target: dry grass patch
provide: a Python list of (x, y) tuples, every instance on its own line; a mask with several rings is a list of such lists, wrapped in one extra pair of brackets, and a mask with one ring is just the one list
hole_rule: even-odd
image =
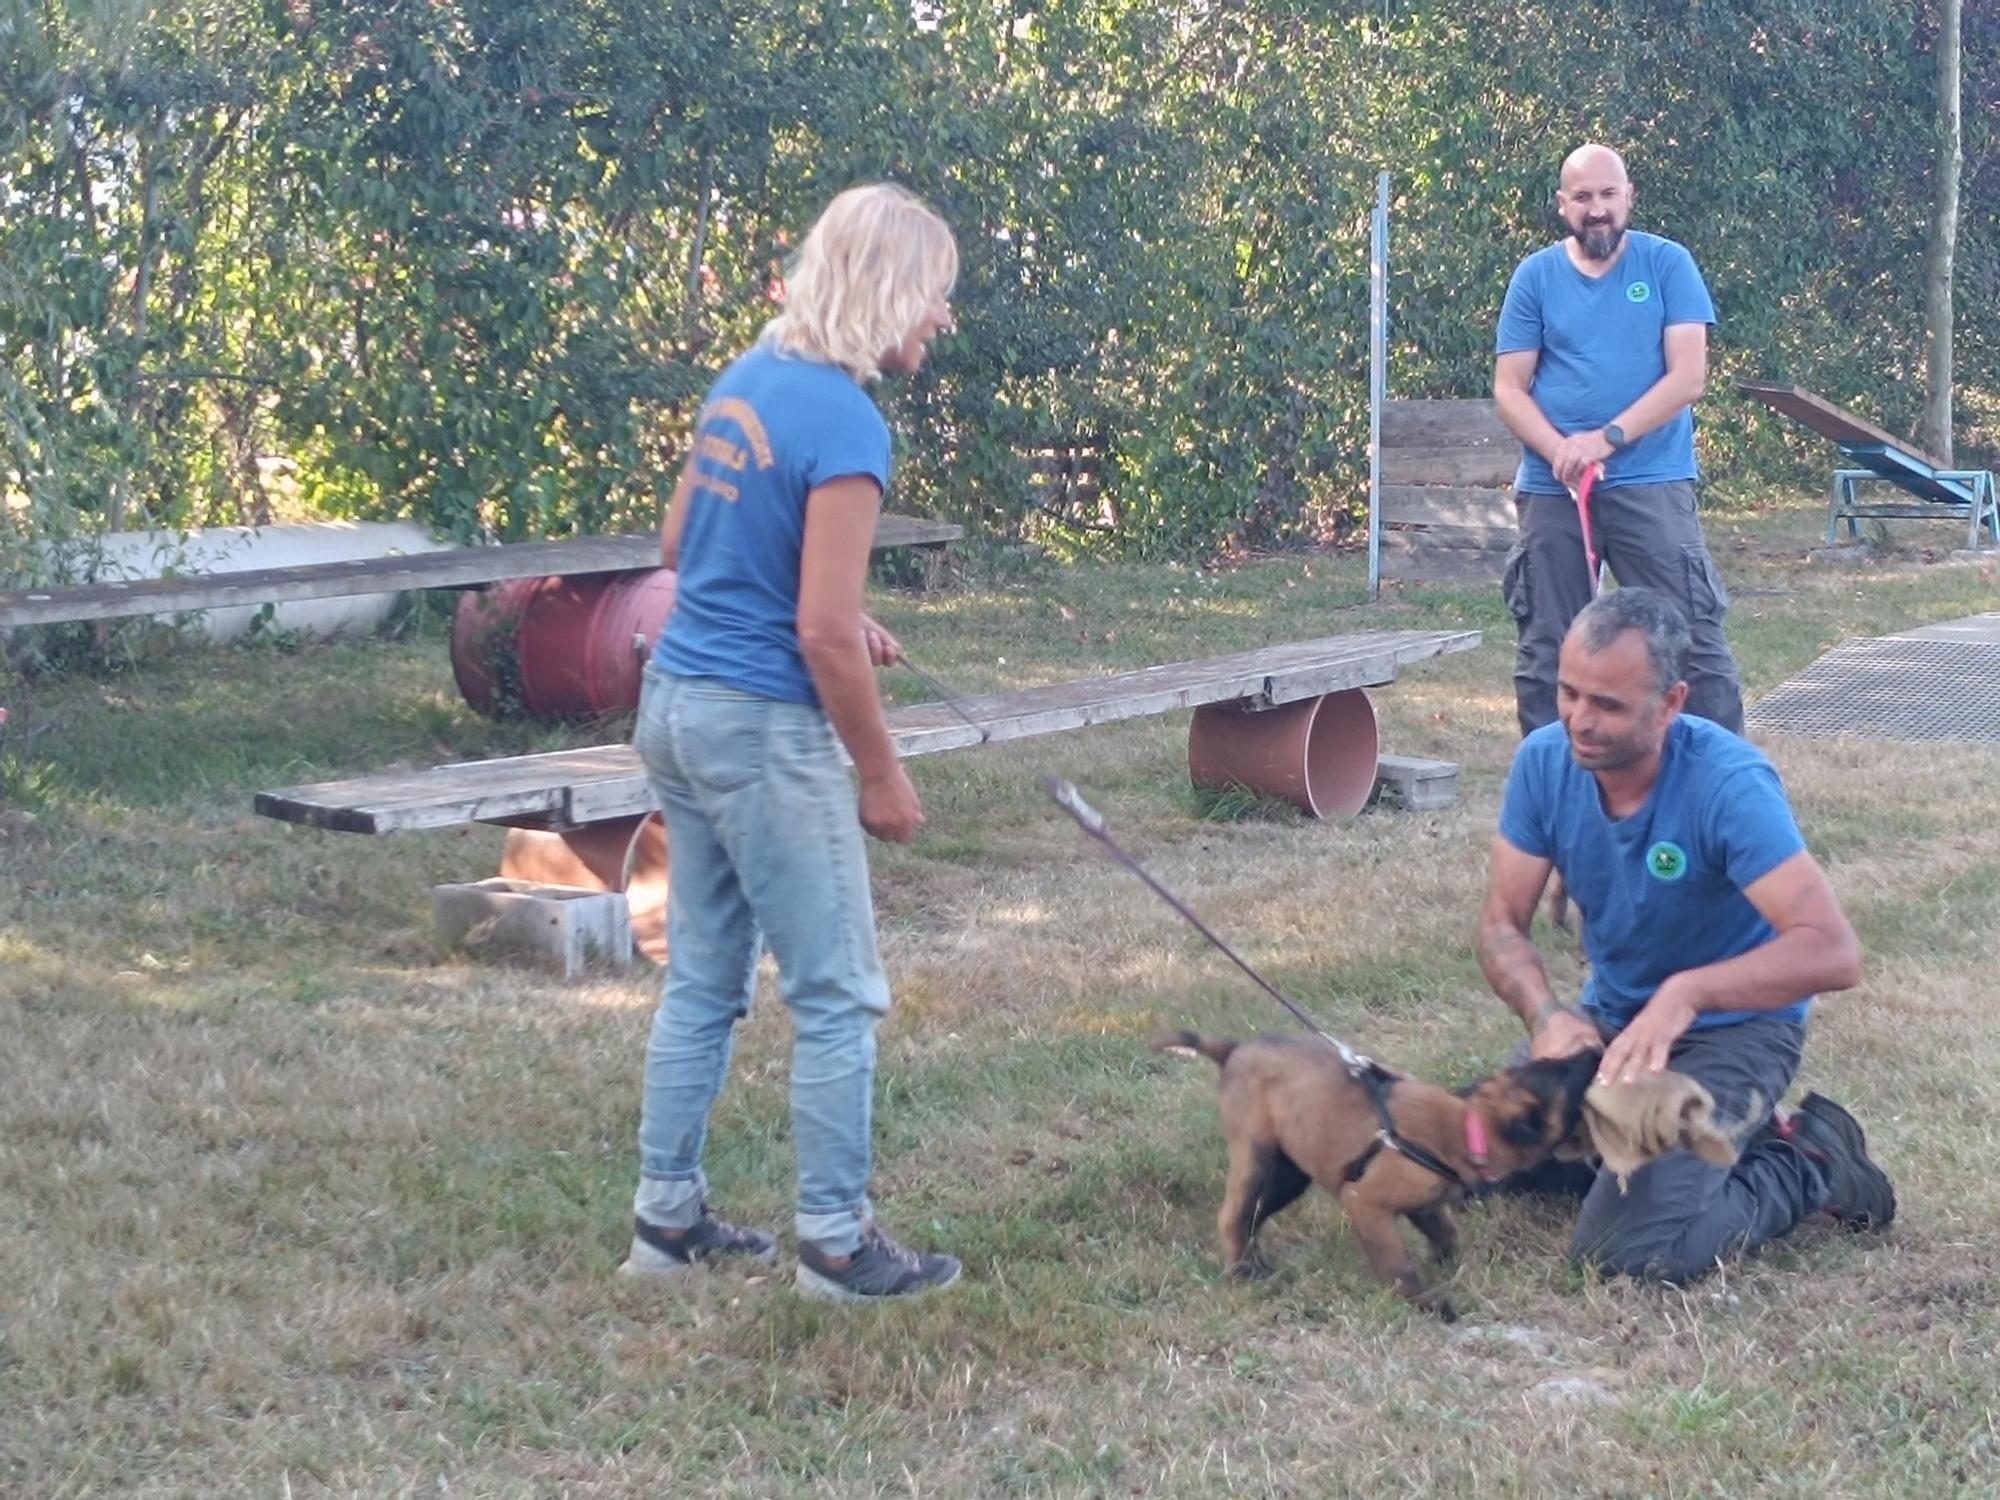
[[(1248, 1034), (1287, 1020), (1045, 803), (1035, 773), (1077, 780), (1137, 854), (1258, 965), (1362, 1047), (1446, 1081), (1490, 1067), (1514, 1032), (1479, 980), (1468, 939), (1512, 735), (1511, 633), (1491, 592), (1410, 592), (1358, 610), (1352, 564), (1290, 558), (1217, 575), (1165, 569), (1088, 570), (884, 603), (926, 665), (973, 691), (1352, 629), (1471, 624), (1489, 631), (1481, 651), (1417, 667), (1378, 699), (1389, 749), (1461, 761), (1465, 800), (1451, 811), (1318, 824), (1257, 810), (1234, 822), (1205, 817), (1185, 787), (1184, 721), (1152, 721), (916, 763), (932, 824), (913, 848), (877, 851), (877, 894), (898, 1006), (883, 1030), (879, 1195), (892, 1228), (966, 1256), (969, 1279), (948, 1298), (855, 1314), (800, 1301), (781, 1276), (711, 1275), (668, 1293), (613, 1278), (629, 1214), (639, 1067), (655, 981), (614, 975), (578, 987), (438, 958), (428, 935), (428, 886), (492, 867), (494, 829), (372, 841), (279, 828), (246, 815), (256, 789), (314, 776), (549, 746), (558, 737), (479, 722), (454, 703), (439, 639), (276, 653), (194, 653), (142, 677), (39, 685), (23, 714), (58, 726), (0, 769), (0, 1213), (20, 1229), (0, 1240), (0, 1489), (24, 1495), (908, 1496), (913, 1495), (1976, 1495), (2000, 1490), (1993, 1424), (1999, 1115), (1990, 928), (2000, 877), (2000, 756), (1784, 739), (1769, 745), (1871, 949), (1867, 983), (1821, 1008), (1803, 1080), (1854, 1102), (1904, 1198), (1894, 1235), (1862, 1240), (1818, 1228), (1682, 1293), (1596, 1283), (1564, 1264), (1568, 1210), (1538, 1199), (1472, 1206), (1453, 1292), (1474, 1326), (1447, 1331), (1376, 1288), (1332, 1204), (1311, 1196), (1271, 1230), (1280, 1274), (1248, 1290), (1218, 1276), (1212, 1219), (1224, 1169), (1210, 1069), (1145, 1050), (1164, 1024)], [(1800, 568), (1811, 517), (1798, 511), (1719, 527), (1739, 604), (1732, 627), (1754, 690), (1771, 685), (1836, 639), (1999, 606), (1976, 571), (1891, 562), (1863, 572)], [(766, 976), (717, 1117), (709, 1170), (732, 1213), (783, 1228), (790, 1216), (789, 1028)]]

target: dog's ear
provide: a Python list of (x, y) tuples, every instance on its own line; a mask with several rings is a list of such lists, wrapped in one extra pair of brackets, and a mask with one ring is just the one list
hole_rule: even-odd
[(1516, 1081), (1547, 1108), (1561, 1112), (1566, 1118), (1580, 1109), (1583, 1096), (1594, 1080), (1602, 1055), (1601, 1049), (1588, 1049), (1565, 1058), (1534, 1060), (1511, 1070)]
[(1561, 1060), (1563, 1067), (1560, 1086), (1565, 1101), (1572, 1101), (1580, 1107), (1582, 1098), (1594, 1081), (1603, 1055), (1602, 1049), (1590, 1048)]

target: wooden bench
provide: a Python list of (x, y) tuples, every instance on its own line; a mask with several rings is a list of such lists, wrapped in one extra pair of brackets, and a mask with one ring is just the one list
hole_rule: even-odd
[[(505, 878), (622, 890), (632, 899), (636, 944), (656, 959), (664, 948), (665, 848), (654, 796), (637, 753), (629, 744), (613, 744), (297, 786), (257, 794), (254, 809), (263, 816), (334, 831), (375, 835), (486, 822), (510, 828), (500, 874)], [(1410, 663), (1474, 648), (1482, 638), (1477, 630), (1355, 633), (963, 700), (971, 725), (941, 702), (906, 706), (889, 714), (889, 727), (899, 755), (910, 758), (1180, 710), (1269, 713), (1272, 721), (1334, 700), (1391, 682)], [(1428, 782), (1434, 804), (1450, 767), (1413, 762), (1393, 767), (1394, 797), (1409, 805), (1418, 781)]]
[[(439, 588), (474, 588), (513, 579), (620, 572), (659, 566), (660, 544), (656, 532), (453, 549), (439, 552), (262, 569), (223, 574), (105, 582), (40, 589), (0, 590), (0, 629), (192, 612), (225, 607)], [(884, 513), (879, 519), (872, 547), (877, 553), (896, 548), (941, 548), (963, 536), (959, 525)]]
[[(1968, 550), (1980, 549), (1983, 529), (2000, 545), (2000, 515), (1993, 474), (1986, 470), (1956, 469), (1881, 428), (1792, 383), (1737, 380), (1734, 388), (1833, 442), (1856, 467), (1836, 468), (1831, 482), (1826, 543), (1834, 545), (1843, 520), (1852, 539), (1859, 536), (1858, 519), (1953, 519), (1968, 522)], [(1886, 482), (1917, 498), (1915, 503), (1866, 503), (1860, 499), (1859, 486), (1872, 481)]]
[(1377, 464), (1378, 484), (1371, 519), (1381, 578), (1411, 581), (1497, 581), (1518, 532), (1512, 490), (1521, 454), (1519, 442), (1502, 423), (1490, 398), (1481, 400), (1385, 401), (1381, 407)]

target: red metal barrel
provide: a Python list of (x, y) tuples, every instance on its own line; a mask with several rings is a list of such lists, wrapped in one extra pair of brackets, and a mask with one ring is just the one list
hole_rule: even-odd
[(451, 647), (454, 675), (465, 700), (481, 713), (555, 719), (589, 718), (637, 705), (642, 669), (672, 609), (678, 581), (673, 570), (658, 568), (613, 573), (517, 580), (462, 595), (454, 621)]
[(460, 594), (452, 626), (451, 659), (455, 680), (463, 698), (475, 710), (490, 717), (503, 717), (523, 712), (518, 665), (517, 629), (529, 598), (544, 579), (508, 580), (483, 589), (467, 589)]

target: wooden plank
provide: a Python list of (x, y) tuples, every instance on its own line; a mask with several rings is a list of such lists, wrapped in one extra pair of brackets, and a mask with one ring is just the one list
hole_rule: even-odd
[(1843, 447), (1884, 445), (1919, 459), (1931, 469), (1946, 469), (1950, 467), (1907, 440), (1895, 436), (1872, 423), (1793, 383), (1735, 380), (1735, 389), (1787, 416)]
[[(1389, 683), (1408, 662), (1471, 649), (1480, 642), (1478, 630), (1356, 633), (963, 700), (962, 707), (999, 742), (1220, 702), (1243, 701), (1265, 708), (1337, 690)], [(262, 815), (338, 831), (376, 833), (451, 826), (474, 821), (542, 820), (553, 826), (575, 826), (649, 810), (656, 805), (636, 753), (629, 745), (615, 745), (452, 765), (258, 793), (254, 808)], [(888, 717), (898, 754), (907, 757), (978, 745), (980, 734), (943, 703), (900, 708)]]
[(560, 826), (570, 822), (571, 787), (644, 777), (631, 746), (619, 744), (379, 774), (359, 779), (257, 794), (253, 807), (260, 814), (346, 832), (376, 833), (405, 828), (442, 827), (468, 822), (543, 819)]
[(1407, 582), (1496, 582), (1501, 578), (1510, 545), (1501, 545), (1497, 536), (1489, 546), (1440, 546), (1429, 543), (1430, 532), (1383, 532), (1381, 560), (1383, 577)]
[(1465, 550), (1494, 551), (1504, 554), (1519, 538), (1515, 527), (1465, 526), (1433, 526), (1421, 528), (1384, 530), (1384, 537), (1396, 537), (1399, 545), (1408, 550), (1450, 551)]
[(1510, 440), (1507, 444), (1453, 447), (1443, 446), (1419, 446), (1384, 449), (1381, 454), (1381, 476), (1383, 484), (1466, 486), (1485, 488), (1513, 487), (1521, 457), (1520, 446)]
[(1419, 401), (1391, 401), (1384, 404), (1381, 417), (1381, 445), (1385, 449), (1407, 446), (1455, 447), (1518, 443), (1501, 420), (1491, 398), (1474, 400)]
[(871, 547), (874, 552), (909, 546), (940, 547), (961, 539), (965, 533), (962, 525), (923, 518), (883, 512), (879, 514)]
[[(1391, 682), (1402, 664), (1477, 646), (1477, 631), (1364, 632), (1311, 640), (1203, 660), (1168, 664), (1110, 677), (1079, 680), (965, 700), (963, 705), (996, 742), (1221, 702), (1245, 700), (1265, 708), (1348, 688)], [(897, 710), (889, 722), (900, 753), (909, 756), (977, 743), (978, 735), (945, 706), (926, 704)]]
[[(446, 550), (441, 552), (244, 571), (231, 574), (100, 583), (45, 589), (0, 591), (0, 629), (42, 624), (183, 613), (223, 607), (436, 588), (461, 588), (521, 578), (586, 575), (659, 566), (659, 541), (654, 532)], [(879, 518), (873, 545), (875, 551), (907, 546), (941, 546), (963, 536), (962, 526), (886, 513)]]
[(1381, 517), (1386, 525), (1503, 528), (1511, 534), (1517, 529), (1517, 518), (1511, 489), (1401, 485), (1384, 483), (1380, 491)]

